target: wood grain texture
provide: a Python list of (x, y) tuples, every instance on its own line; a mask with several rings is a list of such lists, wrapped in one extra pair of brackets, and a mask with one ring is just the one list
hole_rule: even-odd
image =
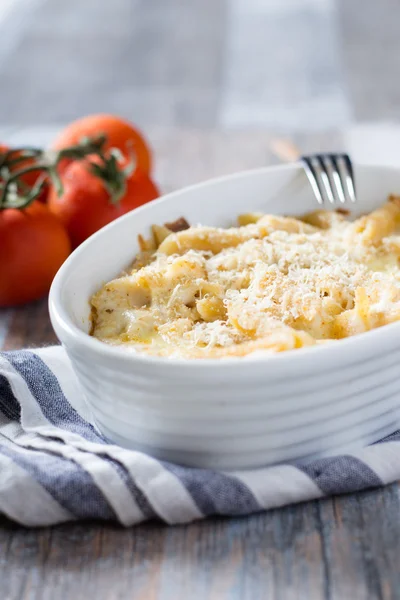
[(24, 307), (13, 309), (8, 327), (8, 332), (6, 336), (3, 349), (6, 350), (12, 350), (27, 347), (42, 346), (56, 344), (57, 340), (51, 325), (48, 313), (47, 298)]
[(241, 519), (214, 519), (186, 526), (167, 527), (152, 523), (128, 530), (95, 523), (73, 524), (39, 530), (27, 530), (5, 522), (0, 530), (0, 576), (2, 597), (11, 600), (75, 600), (79, 598), (102, 600), (128, 599), (143, 600), (322, 600), (394, 600), (400, 598), (400, 535), (398, 486), (394, 485), (385, 489), (307, 503)]
[[(398, 485), (393, 485), (382, 489), (296, 505), (241, 519), (212, 519), (185, 526), (167, 527), (155, 522), (125, 530), (117, 526), (94, 523), (71, 524), (50, 528), (28, 530), (0, 519), (0, 600), (177, 600), (400, 600), (400, 506)], [(150, 131), (156, 154), (157, 178), (165, 192), (215, 175), (277, 162), (271, 150), (271, 136), (267, 131), (224, 133), (155, 129)], [(47, 300), (13, 311), (4, 348), (9, 349), (55, 343), (55, 338), (48, 318)], [(326, 149), (341, 149), (341, 136), (331, 133), (324, 136), (295, 136), (293, 140), (302, 153)]]

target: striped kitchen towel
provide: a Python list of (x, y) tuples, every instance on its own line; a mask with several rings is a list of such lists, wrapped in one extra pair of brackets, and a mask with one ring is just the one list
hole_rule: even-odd
[(255, 470), (230, 473), (188, 468), (156, 460), (142, 453), (124, 449), (108, 443), (89, 422), (89, 417), (76, 379), (64, 350), (60, 346), (38, 350), (0, 353), (0, 513), (26, 526), (39, 526), (86, 518), (117, 521), (124, 527), (157, 517), (170, 524), (188, 522), (211, 515), (243, 515), (291, 503), (379, 486), (400, 478), (400, 431), (385, 439), (351, 454), (318, 460), (305, 466), (283, 465)]

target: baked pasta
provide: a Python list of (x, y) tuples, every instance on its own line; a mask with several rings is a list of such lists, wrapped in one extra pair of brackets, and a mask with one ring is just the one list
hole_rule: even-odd
[(163, 226), (153, 226), (151, 240), (139, 239), (141, 251), (127, 272), (102, 287), (92, 298), (92, 335), (106, 343), (125, 346), (150, 355), (198, 358), (241, 357), (258, 351), (279, 352), (320, 344), (358, 334), (400, 320), (400, 198), (393, 196), (379, 209), (352, 222), (344, 212), (317, 211), (299, 218), (252, 213), (239, 216), (237, 226), (225, 229), (201, 226), (191, 227), (183, 220)]

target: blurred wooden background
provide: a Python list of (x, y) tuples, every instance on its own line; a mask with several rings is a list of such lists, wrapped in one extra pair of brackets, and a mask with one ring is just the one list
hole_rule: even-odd
[(169, 126), (228, 129), (264, 127), (279, 132), (321, 131), (367, 120), (391, 120), (400, 118), (400, 93), (397, 79), (400, 71), (400, 3), (395, 0), (217, 0), (39, 0), (1, 0), (0, 5), (0, 125), (29, 125), (63, 123), (86, 113), (101, 111), (115, 112), (130, 118), (142, 126)]

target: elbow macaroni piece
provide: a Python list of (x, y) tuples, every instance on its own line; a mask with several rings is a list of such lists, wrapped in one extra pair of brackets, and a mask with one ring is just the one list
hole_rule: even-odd
[(141, 252), (134, 261), (130, 272), (104, 285), (92, 298), (92, 334), (106, 343), (132, 346), (136, 351), (163, 356), (180, 356), (190, 358), (242, 357), (255, 352), (271, 353), (297, 349), (351, 336), (400, 320), (400, 198), (392, 197), (382, 207), (353, 221), (343, 213), (319, 210), (299, 218), (247, 213), (238, 217), (238, 226), (226, 229), (209, 227), (191, 227), (181, 218), (178, 228), (153, 225), (151, 240), (139, 239)]

